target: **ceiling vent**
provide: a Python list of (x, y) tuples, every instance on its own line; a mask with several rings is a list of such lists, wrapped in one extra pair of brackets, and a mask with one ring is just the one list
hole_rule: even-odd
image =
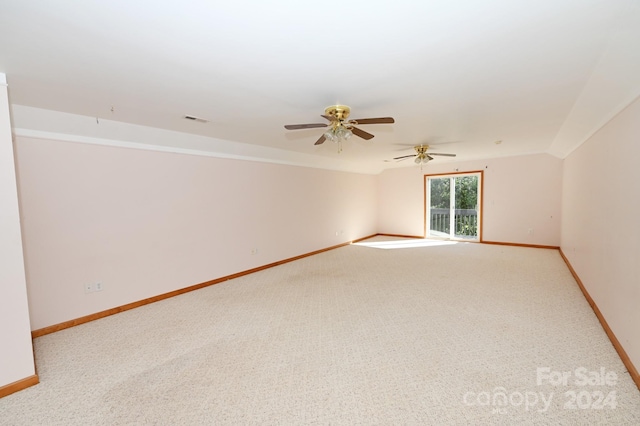
[(202, 123), (208, 123), (209, 121), (209, 120), (191, 115), (185, 115), (184, 118), (185, 119), (187, 120), (194, 121)]

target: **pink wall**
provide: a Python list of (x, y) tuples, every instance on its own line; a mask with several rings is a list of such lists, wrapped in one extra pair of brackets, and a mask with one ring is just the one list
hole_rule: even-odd
[[(376, 233), (377, 177), (373, 176), (274, 164), (18, 137), (16, 144), (32, 328), (37, 329), (316, 250), (339, 244)], [(84, 284), (98, 281), (103, 283), (104, 291), (85, 295)], [(253, 248), (259, 249), (256, 255), (250, 254)]]
[(563, 185), (562, 249), (636, 368), (640, 368), (640, 226), (638, 220), (640, 209), (640, 190), (638, 174), (640, 155), (640, 100), (636, 100), (565, 159)]
[(4, 74), (0, 74), (0, 263), (0, 387), (16, 382), (34, 375), (35, 373), (31, 339), (24, 264), (17, 190), (7, 91)]
[(413, 236), (424, 236), (424, 193), (423, 174), (418, 166), (409, 168), (391, 169), (386, 170), (379, 175), (378, 194), (378, 232), (391, 234)]
[[(419, 166), (386, 170), (379, 176), (379, 189), (378, 198), (379, 208), (378, 228), (380, 233), (422, 236), (424, 232), (424, 175), (469, 171), (484, 170), (483, 240), (489, 241), (541, 245), (560, 246), (560, 229), (562, 160), (547, 154), (531, 155), (454, 163), (439, 163), (435, 160), (422, 168), (422, 172)], [(529, 229), (533, 230), (532, 234), (527, 233)]]

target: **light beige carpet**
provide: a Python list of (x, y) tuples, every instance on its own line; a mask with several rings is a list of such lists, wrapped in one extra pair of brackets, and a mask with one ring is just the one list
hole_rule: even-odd
[[(469, 243), (437, 244), (426, 241), (378, 237), (361, 244), (340, 248), (36, 339), (35, 345), (40, 384), (0, 400), (0, 425), (29, 425), (370, 424), (595, 424), (640, 425), (640, 394), (556, 250), (498, 246)], [(552, 385), (564, 373), (567, 384)]]

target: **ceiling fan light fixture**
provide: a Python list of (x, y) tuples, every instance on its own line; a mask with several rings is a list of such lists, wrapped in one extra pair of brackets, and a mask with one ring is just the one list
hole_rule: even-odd
[(342, 126), (339, 126), (336, 131), (336, 134), (340, 139), (345, 140), (349, 139), (352, 135), (352, 131)]
[(336, 137), (334, 132), (333, 129), (329, 129), (331, 130), (327, 130), (324, 134), (324, 137), (328, 140), (332, 142), (334, 142), (336, 141)]
[(427, 151), (429, 147), (428, 145), (417, 145), (413, 147), (417, 154), (411, 155), (406, 155), (393, 158), (393, 160), (402, 161), (408, 158), (414, 158), (415, 164), (422, 165), (426, 164), (435, 158), (431, 155), (439, 156), (456, 157), (456, 154), (440, 153), (434, 153), (428, 154)]
[(348, 129), (341, 125), (339, 125), (330, 129), (324, 133), (325, 138), (330, 141), (335, 142), (340, 142), (348, 139), (352, 136), (352, 132)]

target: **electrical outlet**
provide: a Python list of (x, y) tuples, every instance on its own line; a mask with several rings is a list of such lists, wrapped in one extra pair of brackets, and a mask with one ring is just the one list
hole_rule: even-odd
[(528, 230), (528, 234), (531, 235), (533, 235), (534, 231), (534, 230), (533, 228), (529, 228)]
[(251, 248), (251, 255), (256, 255), (258, 254), (258, 250), (257, 248), (253, 248), (252, 250)]
[(96, 292), (103, 291), (104, 287), (102, 282), (101, 281), (97, 281), (97, 282), (86, 283), (84, 286), (84, 292), (87, 293), (91, 293)]

